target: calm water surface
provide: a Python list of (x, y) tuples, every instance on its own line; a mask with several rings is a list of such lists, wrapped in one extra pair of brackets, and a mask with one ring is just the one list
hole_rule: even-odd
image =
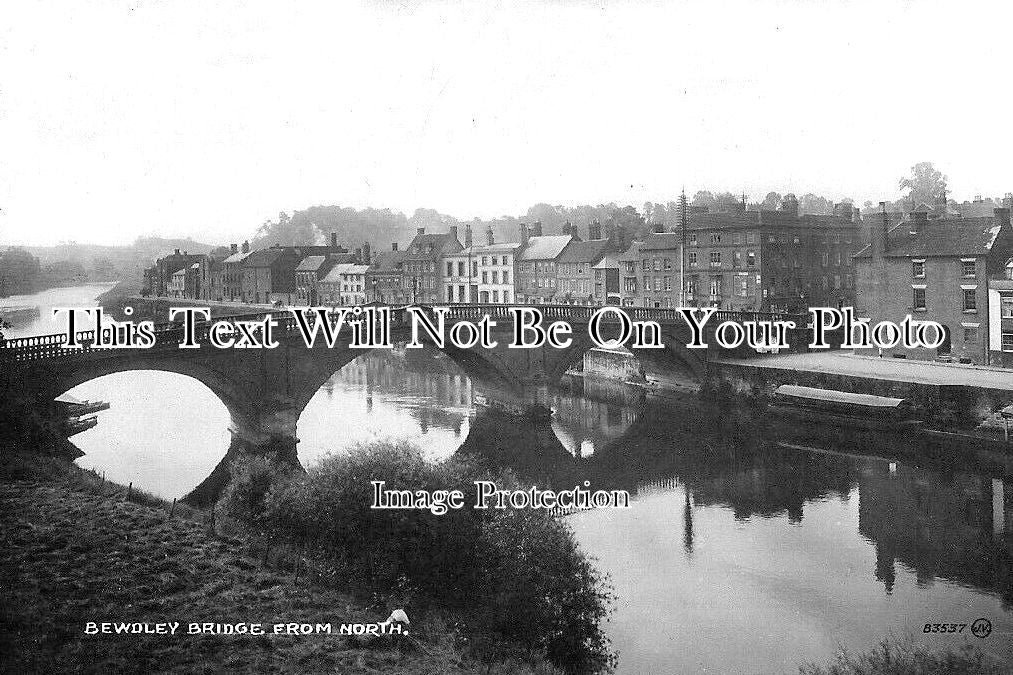
[[(893, 445), (876, 438), (814, 429), (803, 438), (734, 409), (721, 409), (691, 400), (661, 402), (613, 385), (589, 383), (573, 390), (534, 390), (524, 395), (554, 409), (553, 420), (540, 423), (492, 410), (476, 402), (511, 398), (464, 375), (446, 356), (425, 352), (366, 354), (333, 375), (304, 410), (298, 425), (300, 459), (308, 466), (325, 454), (379, 438), (408, 439), (436, 459), (458, 452), (474, 454), (557, 488), (587, 479), (597, 486), (627, 488), (634, 497), (632, 509), (581, 513), (567, 518), (579, 541), (611, 578), (619, 600), (606, 628), (620, 654), (618, 673), (794, 673), (803, 660), (826, 660), (840, 647), (865, 650), (889, 634), (943, 647), (970, 642), (1013, 664), (1013, 558), (1010, 547), (1013, 480), (980, 472), (915, 465)], [(204, 479), (229, 447), (228, 412), (208, 389), (185, 376), (147, 371), (112, 375), (78, 386), (73, 395), (111, 401), (96, 427), (72, 439), (87, 453), (78, 463), (166, 497), (181, 496)], [(923, 635), (924, 623), (969, 623), (986, 617), (994, 624), (991, 637)]]

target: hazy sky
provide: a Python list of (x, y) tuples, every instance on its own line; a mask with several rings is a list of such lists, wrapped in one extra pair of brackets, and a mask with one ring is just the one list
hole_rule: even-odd
[(68, 239), (119, 244), (152, 232), (224, 243), (250, 234), (265, 218), (314, 204), (437, 209), (461, 218), (519, 215), (536, 201), (565, 204), (672, 200), (681, 188), (742, 191), (757, 199), (771, 189), (866, 200), (897, 197), (897, 181), (916, 161), (931, 160), (948, 175), (956, 198), (1013, 192), (1011, 89), (1013, 2), (674, 2), (354, 3), (70, 0), (9, 3), (0, 15), (0, 241), (42, 244)]

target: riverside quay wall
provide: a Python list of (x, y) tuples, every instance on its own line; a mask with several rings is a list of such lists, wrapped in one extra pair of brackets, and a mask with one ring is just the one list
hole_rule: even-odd
[(793, 384), (842, 391), (908, 399), (919, 415), (959, 429), (972, 429), (978, 427), (1001, 430), (1004, 424), (998, 410), (1013, 403), (1013, 390), (965, 384), (949, 384), (885, 378), (829, 372), (823, 370), (780, 367), (757, 360), (751, 363), (737, 360), (716, 360), (708, 363), (707, 384), (712, 387), (731, 389), (737, 394), (755, 397), (769, 396), (781, 384)]

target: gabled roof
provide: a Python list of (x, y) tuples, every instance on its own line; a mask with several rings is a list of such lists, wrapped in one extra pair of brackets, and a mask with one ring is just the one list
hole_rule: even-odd
[(592, 240), (584, 241), (574, 240), (568, 243), (560, 255), (557, 262), (562, 263), (585, 263), (592, 264), (599, 261), (608, 251), (610, 243), (609, 240)]
[(639, 241), (633, 241), (627, 250), (619, 254), (619, 260), (639, 260), (643, 242)]
[(418, 234), (409, 245), (406, 251), (406, 259), (415, 260), (429, 260), (435, 257), (439, 257), (445, 254), (460, 251), (463, 247), (457, 239), (449, 233), (440, 234)]
[(405, 256), (404, 251), (385, 251), (374, 254), (372, 263), (369, 270), (374, 273), (394, 273), (400, 271), (400, 267), (403, 263)]
[(352, 274), (360, 274), (364, 275), (369, 268), (369, 266), (349, 263), (341, 263), (334, 266), (321, 281), (334, 283), (340, 281), (343, 275)]
[(223, 263), (226, 264), (240, 263), (247, 257), (250, 255), (250, 252), (238, 252), (231, 255), (224, 259)]
[(294, 256), (295, 252), (290, 249), (272, 247), (270, 248), (253, 251), (243, 260), (243, 267), (269, 267), (273, 265), (280, 259), (287, 256)]
[(314, 272), (320, 269), (327, 259), (326, 256), (318, 255), (312, 255), (304, 258), (296, 268), (296, 272)]
[[(884, 257), (974, 256), (989, 254), (1002, 229), (1003, 221), (994, 217), (929, 220), (917, 224), (917, 233), (911, 234), (912, 224), (910, 220), (903, 221), (890, 230), (888, 236), (888, 245)], [(853, 257), (858, 258), (871, 258), (871, 246), (867, 246)]]
[(554, 260), (558, 257), (573, 238), (569, 235), (552, 235), (548, 236), (536, 236), (529, 239), (528, 245), (520, 255), (520, 259), (525, 261), (536, 260)]

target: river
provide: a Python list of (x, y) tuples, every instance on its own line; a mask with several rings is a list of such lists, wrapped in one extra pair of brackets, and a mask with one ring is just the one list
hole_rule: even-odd
[[(964, 467), (924, 465), (880, 438), (825, 429), (785, 429), (745, 410), (703, 403), (693, 398), (662, 400), (617, 385), (589, 383), (525, 393), (555, 411), (551, 421), (534, 422), (488, 407), (490, 401), (510, 402), (508, 396), (466, 376), (444, 354), (423, 351), (366, 354), (333, 375), (308, 404), (298, 423), (299, 458), (307, 467), (324, 455), (379, 438), (407, 439), (437, 459), (459, 452), (477, 454), (555, 488), (588, 479), (596, 487), (622, 487), (634, 496), (631, 509), (588, 511), (566, 517), (580, 544), (611, 578), (618, 601), (606, 629), (620, 655), (618, 673), (795, 673), (802, 661), (829, 659), (840, 646), (863, 651), (889, 635), (940, 647), (971, 643), (1013, 664), (1013, 556), (1010, 549), (1013, 480)], [(183, 375), (145, 371), (109, 375), (71, 390), (77, 397), (110, 401), (97, 426), (72, 439), (86, 454), (77, 463), (165, 497), (180, 497), (206, 477), (229, 447), (228, 412), (208, 389)], [(925, 623), (971, 623), (982, 617), (994, 627), (988, 636), (923, 634)], [(49, 305), (87, 304), (87, 289), (46, 290)]]

